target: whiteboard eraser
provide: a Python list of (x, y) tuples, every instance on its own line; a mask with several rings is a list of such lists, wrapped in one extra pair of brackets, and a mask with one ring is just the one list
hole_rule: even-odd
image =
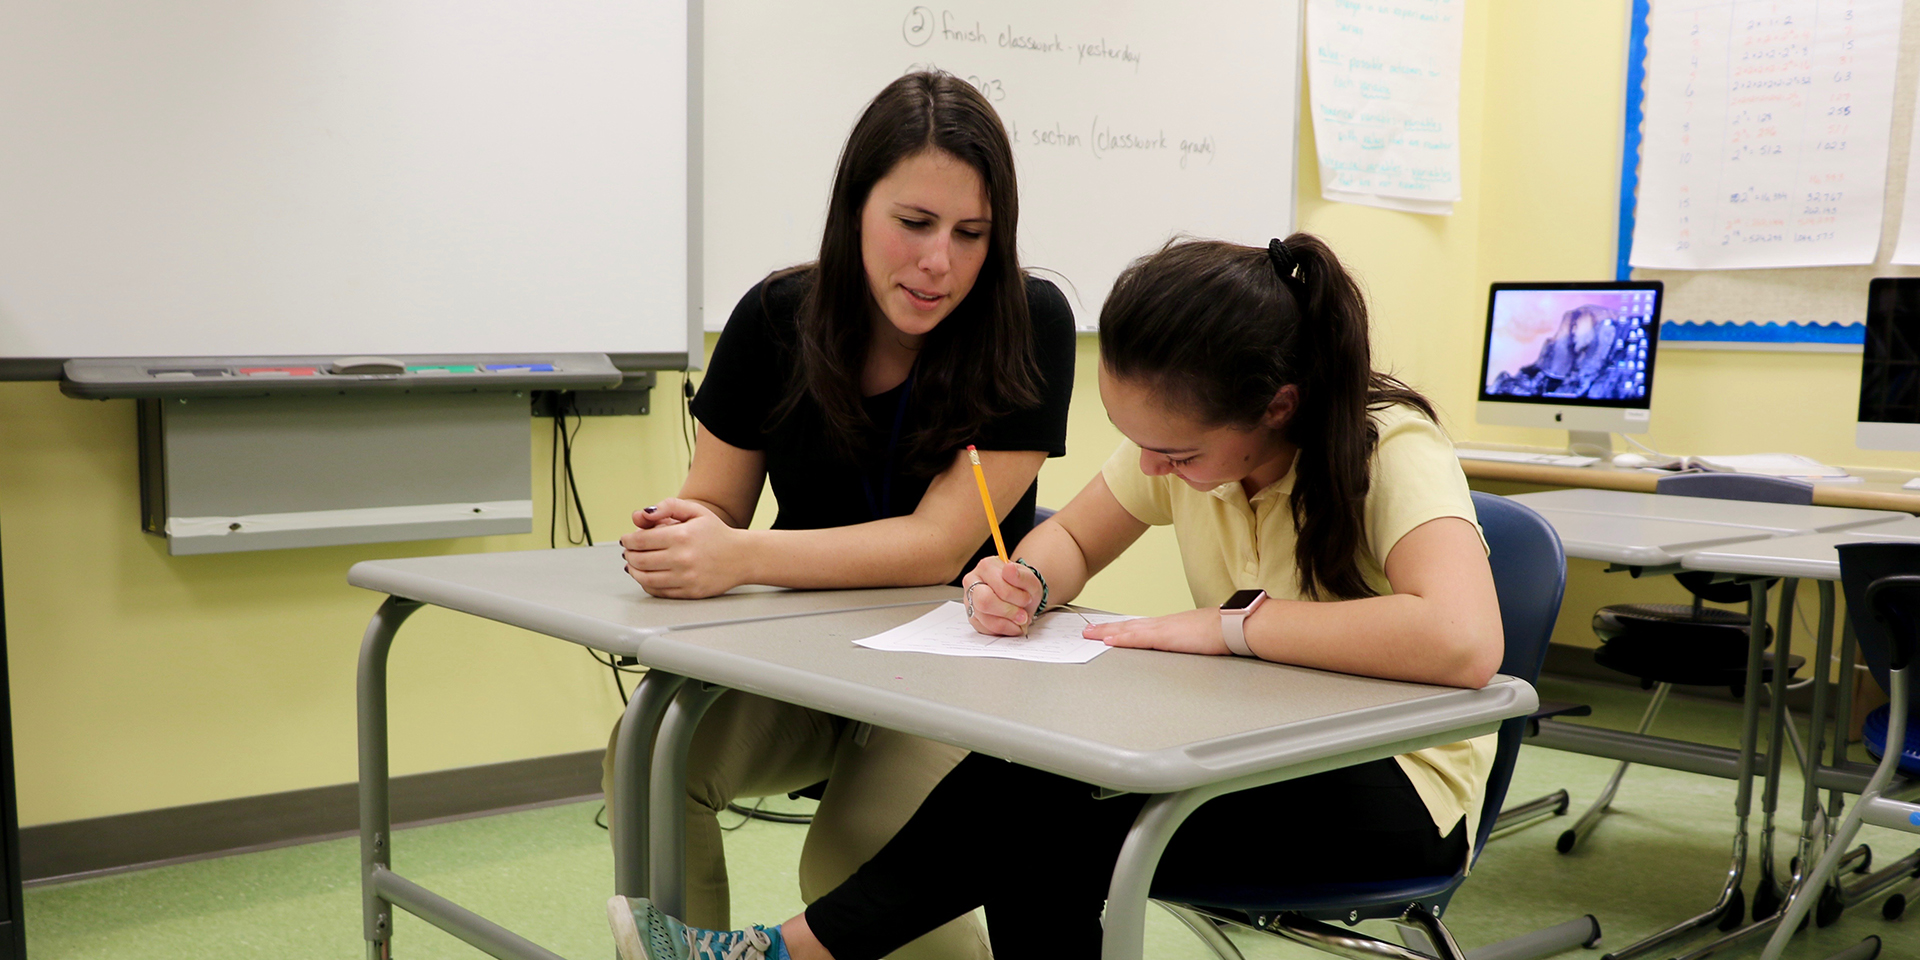
[(329, 372), (336, 375), (398, 375), (406, 372), (405, 363), (391, 358), (372, 356), (353, 356), (339, 359), (330, 364), (328, 368)]

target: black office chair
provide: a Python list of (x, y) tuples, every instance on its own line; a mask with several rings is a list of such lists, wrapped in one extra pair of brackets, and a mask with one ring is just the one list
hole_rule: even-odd
[[(1631, 603), (1606, 606), (1595, 612), (1591, 626), (1603, 644), (1593, 652), (1595, 663), (1634, 678), (1653, 694), (1635, 732), (1647, 733), (1674, 685), (1725, 687), (1738, 696), (1744, 692), (1751, 612), (1705, 606), (1709, 603), (1750, 603), (1752, 592), (1747, 583), (1715, 582), (1715, 574), (1691, 571), (1675, 575), (1675, 579), (1694, 596), (1693, 604)], [(1767, 476), (1723, 473), (1692, 473), (1663, 478), (1656, 483), (1656, 494), (1774, 503), (1811, 504), (1813, 487), (1808, 483)], [(1571, 853), (1605, 815), (1630, 764), (1620, 763), (1595, 801), (1555, 843), (1560, 853)], [(1790, 678), (1805, 663), (1802, 657), (1790, 656), (1785, 668)], [(1774, 662), (1770, 651), (1763, 658), (1763, 682), (1771, 680)], [(1770, 627), (1764, 643), (1772, 644)]]
[[(1342, 955), (1421, 960), (1464, 960), (1439, 917), (1471, 865), (1464, 862), (1456, 873), (1446, 876), (1364, 883), (1319, 883), (1297, 877), (1275, 877), (1270, 885), (1228, 887), (1189, 878), (1154, 884), (1153, 896), (1226, 960), (1242, 960), (1239, 951), (1220, 931), (1217, 923), (1239, 925)], [(1491, 550), (1489, 557), (1501, 609), (1507, 647), (1500, 672), (1533, 683), (1538, 677), (1565, 588), (1565, 563), (1559, 538), (1550, 525), (1531, 509), (1502, 497), (1476, 492), (1471, 496)], [(1519, 717), (1503, 722), (1482, 805), (1472, 856), (1481, 854), (1496, 823), (1529, 718)], [(1543, 957), (1577, 946), (1594, 946), (1601, 936), (1598, 922), (1590, 915), (1490, 947), (1507, 960)], [(1408, 948), (1331, 925), (1330, 920), (1352, 924), (1367, 918), (1400, 921)]]
[[(1920, 804), (1892, 800), (1887, 795), (1908, 751), (1913, 666), (1920, 651), (1920, 542), (1864, 542), (1839, 545), (1838, 551), (1848, 610), (1863, 657), (1874, 677), (1889, 694), (1888, 720), (1879, 763), (1865, 788), (1833, 836), (1817, 866), (1786, 908), (1787, 912), (1762, 954), (1762, 960), (1777, 960), (1789, 940), (1833, 880), (1862, 822), (1920, 834)], [(1879, 937), (1871, 936), (1831, 959), (1870, 960), (1879, 953)]]

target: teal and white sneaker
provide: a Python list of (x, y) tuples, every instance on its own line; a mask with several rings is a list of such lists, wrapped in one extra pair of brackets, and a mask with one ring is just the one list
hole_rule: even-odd
[(658, 909), (646, 899), (616, 895), (607, 902), (608, 914), (620, 960), (791, 960), (778, 927), (753, 926), (744, 930), (718, 931), (688, 926)]

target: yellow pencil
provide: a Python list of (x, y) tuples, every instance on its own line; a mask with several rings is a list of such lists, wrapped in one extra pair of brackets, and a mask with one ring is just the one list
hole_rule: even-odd
[(990, 530), (999, 559), (1004, 563), (1010, 562), (997, 520), (997, 512), (993, 505), (975, 445), (968, 445), (967, 449), (988, 521)]

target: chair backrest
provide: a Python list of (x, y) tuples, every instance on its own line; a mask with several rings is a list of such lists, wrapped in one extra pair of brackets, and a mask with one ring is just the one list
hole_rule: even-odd
[(1665, 495), (1806, 505), (1812, 504), (1813, 485), (1807, 482), (1763, 475), (1713, 472), (1679, 474), (1659, 479), (1656, 483), (1656, 494)]
[[(1565, 564), (1560, 538), (1551, 526), (1532, 509), (1502, 497), (1474, 491), (1472, 499), (1489, 547), (1489, 559), (1503, 621), (1506, 648), (1500, 672), (1532, 683), (1539, 677), (1564, 590)], [(1296, 875), (1277, 876), (1255, 884), (1221, 884), (1202, 877), (1156, 878), (1154, 897), (1260, 914), (1290, 910), (1316, 919), (1399, 918), (1411, 902), (1438, 916), (1467, 872), (1465, 864), (1451, 876), (1381, 881), (1327, 882)], [(1502, 722), (1474, 845), (1476, 859), (1498, 817), (1527, 724), (1526, 716)]]
[[(1906, 577), (1920, 573), (1920, 542), (1907, 541), (1891, 542), (1865, 541), (1838, 545), (1842, 584), (1847, 602), (1848, 614), (1867, 666), (1883, 690), (1889, 688), (1889, 669), (1895, 662), (1912, 659), (1916, 617), (1920, 617), (1920, 588)], [(1902, 624), (1902, 628), (1890, 628), (1890, 624)]]
[(1911, 664), (1915, 653), (1917, 634), (1916, 623), (1920, 621), (1920, 572), (1884, 576), (1869, 584), (1866, 594), (1867, 603), (1876, 620), (1887, 630), (1890, 643), (1890, 667), (1894, 670), (1904, 670)]
[[(1536, 512), (1514, 500), (1476, 491), (1471, 496), (1489, 547), (1489, 560), (1501, 610), (1506, 648), (1500, 672), (1533, 683), (1538, 680), (1564, 593), (1567, 571), (1561, 541), (1552, 526)], [(1528, 720), (1521, 716), (1504, 722), (1499, 731), (1497, 752), (1487, 786), (1474, 849), (1476, 857), (1484, 847), (1502, 806)]]

